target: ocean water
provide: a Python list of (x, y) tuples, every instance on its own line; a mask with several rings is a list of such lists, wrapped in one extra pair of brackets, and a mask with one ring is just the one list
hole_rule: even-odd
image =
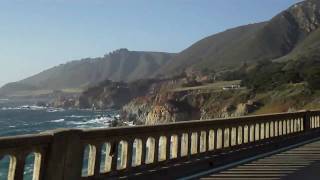
[(0, 105), (0, 136), (5, 136), (18, 135), (25, 134), (38, 133), (42, 131), (50, 130), (60, 128), (101, 128), (108, 127), (110, 123), (117, 115), (117, 111), (102, 111), (76, 110), (69, 110), (59, 109), (45, 108), (34, 106), (30, 106), (28, 105), (12, 107), (13, 106), (5, 106), (5, 104)]
[[(44, 131), (51, 130), (59, 128), (102, 128), (109, 127), (110, 123), (118, 116), (118, 111), (114, 110), (104, 111), (76, 110), (69, 110), (49, 108), (45, 108), (36, 106), (28, 105), (23, 105), (2, 100), (0, 100), (0, 137), (7, 136), (29, 134), (35, 134)], [(9, 156), (0, 157), (0, 180), (6, 179)], [(31, 178), (34, 157), (31, 153), (31, 155), (27, 157), (27, 162), (25, 168), (25, 180), (31, 180)]]

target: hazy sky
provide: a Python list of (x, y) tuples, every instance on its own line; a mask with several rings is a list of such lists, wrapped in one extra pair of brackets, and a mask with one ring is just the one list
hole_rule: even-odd
[(81, 58), (102, 56), (106, 53), (119, 48), (127, 48), (131, 50), (165, 51), (170, 52), (178, 52), (204, 37), (236, 26), (267, 20), (299, 0), (0, 0), (0, 86), (7, 82), (19, 80), (56, 65), (72, 60)]

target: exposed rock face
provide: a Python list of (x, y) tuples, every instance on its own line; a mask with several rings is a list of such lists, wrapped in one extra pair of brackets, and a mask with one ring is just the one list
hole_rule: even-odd
[(260, 103), (251, 101), (246, 102), (248, 103), (240, 103), (237, 105), (236, 106), (232, 105), (228, 106), (223, 108), (221, 112), (221, 118), (238, 117), (247, 115), (253, 112), (259, 108), (261, 106)]
[(301, 29), (308, 33), (309, 33), (315, 30), (319, 27), (320, 21), (320, 4), (318, 0), (307, 0), (309, 1), (299, 3), (295, 5), (288, 9), (288, 11), (292, 16), (300, 28)]
[(123, 83), (117, 83), (109, 82), (104, 85), (92, 88), (85, 92), (80, 96), (79, 101), (80, 108), (88, 108), (105, 109), (116, 108), (120, 107), (130, 101), (133, 95), (132, 94), (127, 84)]
[(134, 123), (139, 125), (144, 124), (152, 107), (152, 103), (149, 99), (141, 97), (139, 97), (134, 99), (124, 106), (123, 106), (121, 115), (124, 120), (133, 121)]
[(154, 96), (148, 100), (140, 98), (135, 99), (126, 105), (122, 109), (122, 117), (126, 120), (133, 121), (137, 124), (145, 124), (149, 125), (165, 123), (173, 122), (190, 120), (193, 116), (192, 112), (195, 111), (189, 105), (171, 100), (167, 100), (166, 102), (162, 103), (156, 102)]
[(162, 105), (155, 105), (148, 114), (146, 120), (145, 124), (150, 125), (165, 123), (172, 122), (185, 121), (193, 119), (199, 119), (199, 117), (197, 117), (198, 111), (197, 109), (193, 107), (189, 104), (185, 102), (181, 102), (172, 100), (169, 100)]
[(135, 99), (126, 105), (122, 109), (122, 114), (124, 119), (128, 120), (132, 120), (139, 124), (148, 124), (148, 125), (165, 123), (183, 121), (187, 121), (193, 119), (200, 119), (200, 111), (197, 106), (193, 106), (190, 102), (195, 100), (186, 101), (188, 100), (185, 97), (185, 93), (167, 92), (163, 92), (156, 94), (138, 98)]
[[(164, 98), (165, 100), (169, 99), (170, 94), (164, 93), (159, 93), (167, 89), (174, 88), (180, 82), (173, 79), (165, 80), (144, 79), (131, 82), (127, 83), (123, 82), (114, 82), (107, 80), (101, 83), (97, 86), (90, 88), (81, 95), (79, 99), (79, 108), (94, 108), (99, 109), (120, 108), (122, 107), (131, 111), (133, 113), (125, 116), (129, 119), (132, 119), (132, 115), (136, 117), (140, 116), (139, 109), (132, 109), (133, 106), (138, 106), (141, 101), (145, 103), (147, 102), (150, 104), (156, 104), (152, 102), (162, 103)], [(143, 105), (142, 109), (145, 113), (147, 105)], [(129, 103), (127, 106), (123, 106), (128, 103)], [(129, 102), (133, 100), (131, 104)]]
[(145, 124), (150, 125), (159, 124), (167, 122), (174, 121), (174, 120), (171, 113), (170, 112), (165, 106), (163, 106), (157, 105), (159, 106), (154, 106), (148, 114), (146, 120)]
[(114, 82), (107, 80), (101, 83), (97, 86), (91, 88), (86, 91), (80, 96), (79, 101), (80, 108), (91, 108), (93, 107), (99, 109), (120, 108), (126, 104), (133, 99), (140, 96), (149, 95), (156, 93), (155, 91), (157, 84), (161, 84), (161, 80), (144, 79), (146, 80), (140, 80), (128, 83), (122, 82)]
[[(244, 95), (236, 91), (232, 92), (231, 91), (223, 92), (202, 92), (198, 90), (197, 91), (193, 91), (171, 92), (171, 91), (159, 93), (152, 96), (146, 96), (143, 98), (137, 98), (132, 101), (123, 107), (122, 112), (123, 110), (122, 116), (125, 120), (129, 120), (133, 121), (137, 124), (145, 124), (150, 125), (174, 122), (193, 120), (205, 119), (222, 118), (235, 117), (247, 115), (260, 107), (259, 103), (253, 101), (249, 101), (247, 94)], [(245, 98), (239, 98), (243, 96)]]
[(79, 101), (75, 98), (68, 98), (64, 97), (60, 97), (56, 99), (50, 104), (50, 106), (58, 108), (66, 108), (64, 109), (78, 107), (79, 103)]

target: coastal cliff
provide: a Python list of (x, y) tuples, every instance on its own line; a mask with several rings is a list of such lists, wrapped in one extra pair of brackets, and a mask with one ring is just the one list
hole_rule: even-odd
[[(313, 93), (308, 89), (307, 85), (302, 83), (302, 84), (290, 84), (278, 88), (271, 92), (263, 93), (255, 93), (250, 90), (244, 89), (235, 90), (203, 92), (197, 90), (185, 92), (173, 92), (165, 94), (135, 98), (122, 108), (122, 118), (126, 121), (131, 121), (138, 125), (143, 124), (150, 125), (191, 120), (201, 120), (219, 118), (226, 118), (243, 116), (248, 115), (296, 111), (304, 109), (314, 109), (320, 107), (320, 99), (317, 93)], [(286, 87), (286, 91), (282, 89)]]
[(122, 117), (129, 121), (133, 121), (137, 124), (145, 124), (149, 125), (174, 122), (193, 120), (206, 119), (219, 118), (236, 117), (250, 114), (260, 107), (260, 103), (249, 100), (250, 94), (247, 90), (221, 91), (213, 91), (209, 92), (206, 90), (190, 90), (192, 91), (174, 92), (169, 92), (152, 96), (147, 96), (143, 98), (136, 98), (122, 108)]
[(115, 82), (107, 80), (85, 91), (79, 98), (74, 100), (66, 98), (62, 98), (62, 103), (56, 103), (64, 107), (73, 103), (75, 107), (87, 109), (116, 109), (120, 110), (120, 124), (127, 124), (124, 122), (131, 122), (135, 125), (149, 125), (194, 120), (203, 120), (207, 119), (236, 117), (248, 115), (283, 112), (289, 112), (307, 109), (313, 109), (320, 108), (320, 73), (320, 62), (317, 58), (311, 57), (305, 57), (298, 61), (280, 62), (263, 61), (252, 65), (244, 65), (232, 71), (220, 72), (208, 71), (189, 71), (175, 77), (168, 79), (158, 79), (140, 80), (129, 83), (119, 82)]
[[(133, 99), (122, 108), (122, 118), (127, 121), (132, 121), (138, 124), (157, 124), (193, 120), (199, 120), (218, 118), (227, 118), (248, 115), (271, 113), (289, 112), (308, 109), (315, 109), (320, 108), (320, 68), (320, 63), (317, 57), (304, 57), (297, 61), (281, 62), (263, 61), (253, 65), (244, 65), (236, 70), (218, 74), (218, 72), (211, 81), (206, 78), (209, 74), (198, 73), (189, 74), (185, 73), (186, 76), (173, 80), (180, 83), (164, 83), (158, 84), (156, 93), (146, 95)], [(198, 76), (193, 75), (198, 74)]]

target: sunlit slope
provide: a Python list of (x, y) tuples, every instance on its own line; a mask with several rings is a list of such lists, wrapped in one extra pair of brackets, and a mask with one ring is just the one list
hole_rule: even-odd
[(199, 41), (180, 53), (169, 63), (161, 69), (160, 74), (172, 74), (190, 68), (202, 69), (207, 68), (218, 70), (236, 67), (244, 63), (252, 63), (263, 60), (273, 60), (281, 58), (295, 51), (295, 54), (304, 54), (309, 53), (310, 49), (318, 49), (320, 40), (318, 29), (320, 21), (320, 1), (316, 0), (308, 0), (297, 4), (278, 14), (269, 21), (261, 23), (247, 25), (231, 29), (205, 38)]

